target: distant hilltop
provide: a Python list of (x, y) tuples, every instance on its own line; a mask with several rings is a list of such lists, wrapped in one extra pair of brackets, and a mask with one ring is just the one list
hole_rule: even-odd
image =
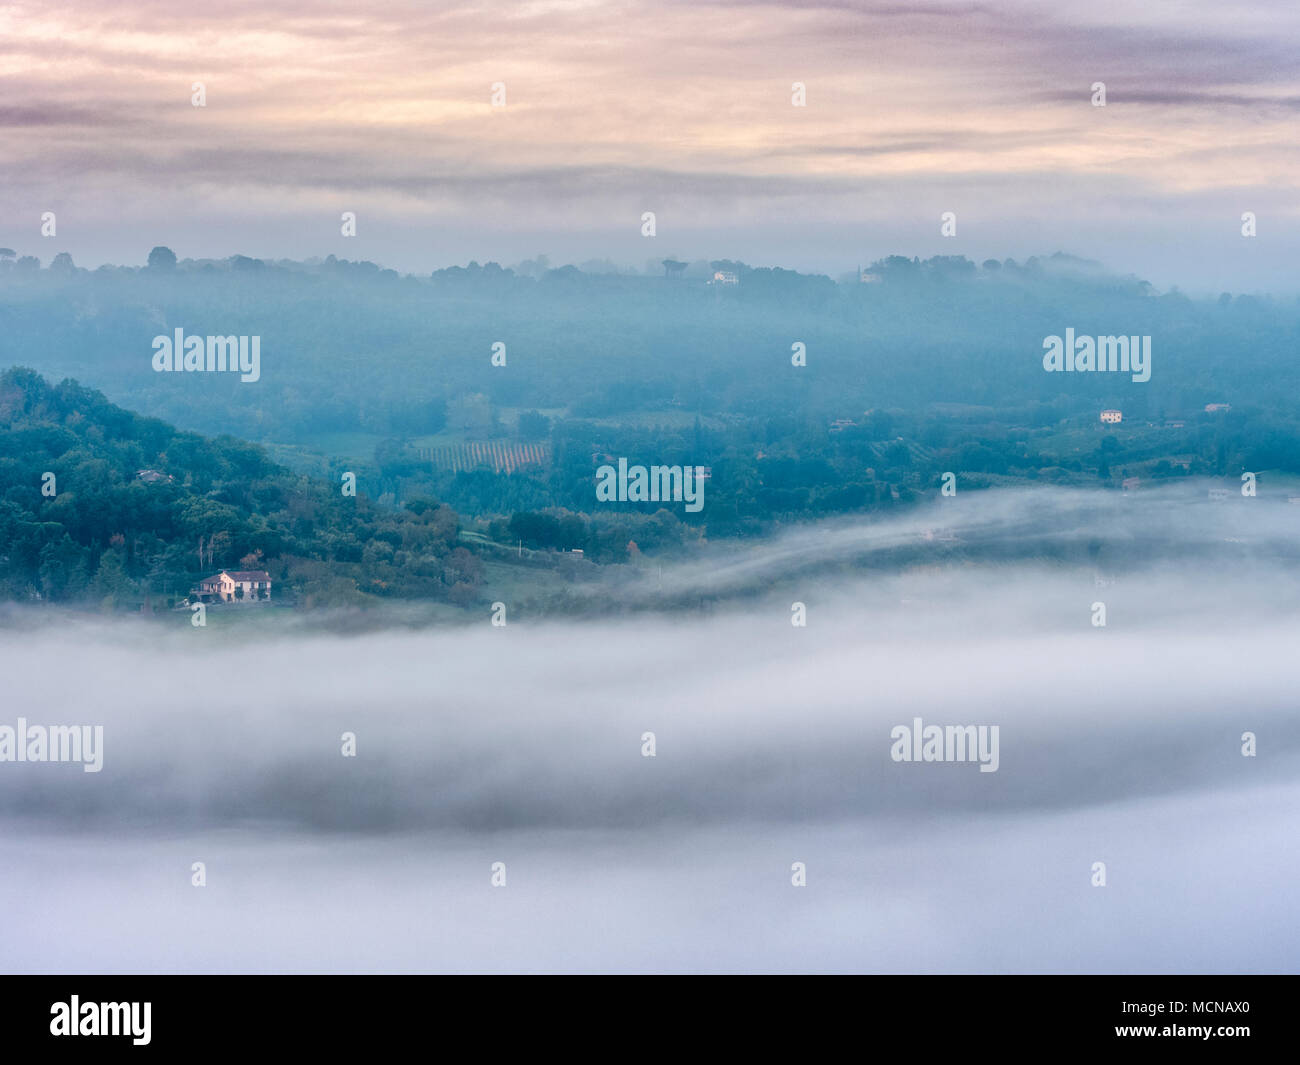
[[(56, 253), (44, 266), (38, 256), (0, 247), (0, 276), (23, 277), (42, 273), (58, 276), (147, 273), (152, 276), (230, 273), (241, 275), (280, 274), (335, 274), (356, 279), (390, 279), (426, 277), (437, 282), (484, 282), (635, 278), (656, 278), (737, 288), (753, 277), (831, 279), (830, 275), (797, 271), (779, 266), (756, 266), (732, 259), (696, 260), (650, 259), (640, 268), (603, 259), (588, 259), (576, 264), (553, 264), (545, 254), (507, 266), (494, 261), (440, 267), (427, 274), (402, 273), (368, 260), (350, 260), (332, 255), (301, 260), (256, 258), (241, 254), (224, 257), (179, 258), (171, 248), (157, 245), (149, 252), (143, 265), (102, 264), (91, 271), (77, 266), (68, 251)], [(1099, 279), (1119, 277), (1100, 263), (1058, 251), (1048, 256), (1031, 256), (1023, 261), (986, 259), (978, 263), (963, 256), (933, 256), (926, 259), (891, 254), (836, 276), (835, 282), (842, 285), (907, 283), (923, 280), (937, 281), (1050, 278)], [(1147, 285), (1131, 276), (1127, 281)]]

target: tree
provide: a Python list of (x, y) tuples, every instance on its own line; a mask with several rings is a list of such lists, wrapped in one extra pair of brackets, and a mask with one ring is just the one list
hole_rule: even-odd
[(93, 585), (94, 593), (108, 610), (121, 605), (134, 596), (134, 586), (127, 574), (121, 553), (116, 548), (103, 552)]
[(543, 439), (549, 435), (551, 427), (551, 421), (547, 416), (535, 411), (523, 411), (519, 416), (517, 426), (519, 437), (524, 440), (534, 440)]
[(466, 607), (473, 603), (478, 597), (478, 593), (473, 585), (466, 583), (456, 583), (447, 593), (448, 600), (454, 605), (461, 607)]
[(157, 270), (174, 270), (177, 264), (177, 257), (171, 249), (165, 246), (155, 246), (150, 252), (148, 258), (148, 267)]
[(66, 252), (60, 252), (54, 258), (49, 266), (49, 270), (54, 273), (71, 274), (75, 272), (75, 265), (70, 254)]
[(211, 535), (208, 542), (209, 562), (210, 566), (215, 564), (215, 558), (224, 555), (231, 545), (232, 539), (230, 532), (226, 530), (220, 530)]

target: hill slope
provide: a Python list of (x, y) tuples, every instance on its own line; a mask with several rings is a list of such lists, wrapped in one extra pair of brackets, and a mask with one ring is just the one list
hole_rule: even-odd
[(276, 582), (276, 598), (308, 605), (359, 603), (378, 596), (442, 600), (464, 605), (476, 599), (483, 574), (479, 557), (458, 543), (459, 517), (451, 508), (426, 499), (414, 500), (401, 510), (374, 506), (359, 483), (356, 496), (343, 494), (341, 486), (293, 474), (269, 460), (260, 447), (229, 437), (210, 439), (122, 409), (72, 380), (52, 386), (31, 369), (11, 369), (0, 376), (0, 596), (13, 600), (91, 601), (118, 608), (175, 603), (201, 578), (221, 569), (267, 568)]

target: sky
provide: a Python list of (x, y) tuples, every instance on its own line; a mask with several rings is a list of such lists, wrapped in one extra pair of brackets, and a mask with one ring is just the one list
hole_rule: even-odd
[[(1300, 148), (1294, 135), (1300, 106), (1300, 9), (1290, 0), (1179, 3), (847, 0), (765, 3), (742, 0), (571, 0), (515, 4), (339, 3), (278, 0), (179, 6), (157, 1), (17, 3), (0, 8), (0, 243), (46, 261), (65, 250), (81, 265), (140, 262), (160, 242), (184, 257), (340, 255), (418, 272), (470, 260), (512, 262), (545, 253), (554, 264), (604, 258), (639, 268), (652, 258), (728, 258), (835, 274), (887, 254), (1017, 258), (1066, 250), (1186, 291), (1291, 291), (1300, 243)], [(341, 213), (357, 214), (357, 236), (341, 236)], [(1244, 211), (1256, 213), (1257, 237), (1240, 235)], [(956, 213), (956, 236), (940, 236), (941, 214)], [(56, 214), (56, 236), (41, 237), (41, 215)], [(1106, 83), (1106, 107), (1093, 106), (1093, 82)], [(655, 212), (655, 236), (641, 235), (645, 211)], [(806, 107), (792, 105), (793, 83), (805, 85)], [(192, 106), (193, 83), (203, 83), (206, 106)], [(492, 105), (495, 84), (504, 83), (504, 106)]]

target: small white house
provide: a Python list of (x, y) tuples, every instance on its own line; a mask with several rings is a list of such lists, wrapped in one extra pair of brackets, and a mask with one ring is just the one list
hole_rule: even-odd
[(200, 602), (253, 602), (271, 600), (271, 580), (267, 571), (223, 571), (201, 581), (195, 590)]

